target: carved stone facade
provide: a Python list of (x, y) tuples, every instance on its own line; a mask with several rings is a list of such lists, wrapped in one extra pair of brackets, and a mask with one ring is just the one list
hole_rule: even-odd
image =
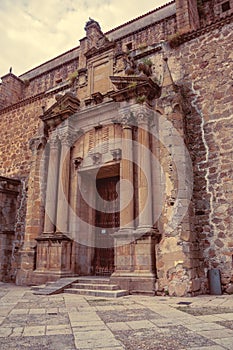
[[(232, 4), (226, 14), (219, 13), (219, 1), (211, 1), (177, 0), (104, 34), (96, 21), (91, 19), (85, 24), (86, 37), (80, 40), (80, 46), (49, 63), (38, 67), (18, 78), (11, 73), (3, 78), (0, 88), (1, 120), (7, 122), (15, 115), (16, 144), (10, 145), (4, 132), (0, 151), (5, 154), (2, 161), (3, 175), (27, 181), (27, 208), (23, 243), (19, 248), (20, 261), (16, 278), (16, 284), (39, 284), (66, 276), (83, 275), (108, 275), (111, 281), (132, 293), (185, 296), (208, 292), (207, 270), (218, 267), (221, 272), (223, 290), (233, 282), (232, 259), (233, 255), (232, 228), (232, 121), (232, 54)], [(15, 235), (13, 227), (10, 241), (1, 248), (5, 257), (0, 272), (4, 269), (5, 260), (10, 262), (9, 246), (14, 245)], [(223, 51), (215, 55), (217, 41), (226, 47), (227, 57)], [(23, 129), (16, 120), (24, 122), (27, 117), (31, 124)], [(12, 90), (12, 100), (5, 98), (7, 86)], [(14, 153), (16, 157), (9, 158), (6, 147)], [(207, 3), (215, 4), (212, 13)], [(22, 148), (27, 140), (30, 147), (30, 158), (29, 147)], [(14, 191), (14, 204), (18, 194)]]

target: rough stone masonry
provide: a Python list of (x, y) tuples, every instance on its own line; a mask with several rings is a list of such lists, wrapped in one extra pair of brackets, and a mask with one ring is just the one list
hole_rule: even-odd
[(233, 118), (232, 91), (233, 34), (232, 25), (233, 0), (176, 0), (104, 33), (95, 19), (89, 19), (85, 26), (86, 34), (79, 46), (17, 77), (11, 72), (1, 78), (0, 91), (0, 219), (0, 278), (4, 281), (14, 281), (20, 285), (39, 284), (66, 276), (83, 275), (109, 276), (109, 280), (132, 293), (185, 296), (201, 294), (209, 292), (208, 271), (214, 268), (220, 269), (222, 291), (232, 291), (233, 279), (233, 204), (233, 144), (232, 140)]

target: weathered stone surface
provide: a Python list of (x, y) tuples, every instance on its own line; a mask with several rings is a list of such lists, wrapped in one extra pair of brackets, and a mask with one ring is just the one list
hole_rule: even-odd
[[(80, 46), (24, 74), (19, 78), (10, 73), (4, 76), (0, 88), (0, 108), (1, 126), (0, 149), (0, 167), (2, 176), (15, 177), (22, 180), (22, 188), (17, 205), (17, 223), (7, 222), (11, 209), (0, 192), (0, 206), (3, 216), (3, 226), (14, 233), (1, 238), (1, 248), (12, 266), (10, 274), (15, 275), (21, 256), (21, 267), (18, 274), (18, 283), (39, 282), (40, 276), (34, 276), (36, 268), (49, 271), (53, 280), (54, 263), (63, 270), (86, 274), (94, 273), (96, 237), (92, 228), (95, 224), (95, 177), (106, 178), (116, 176), (133, 184), (131, 193), (129, 184), (123, 189), (122, 183), (119, 190), (121, 205), (120, 223), (115, 224), (115, 271), (124, 287), (132, 283), (134, 290), (147, 286), (154, 292), (156, 278), (159, 293), (179, 296), (207, 291), (206, 271), (210, 268), (220, 268), (222, 285), (227, 286), (233, 278), (232, 263), (233, 192), (232, 167), (233, 154), (232, 131), (233, 127), (232, 110), (232, 53), (233, 49), (232, 8), (224, 10), (219, 2), (209, 0), (197, 5), (196, 1), (178, 1), (172, 3), (104, 34), (96, 21), (90, 20), (86, 27), (86, 37), (80, 40)], [(148, 63), (151, 77), (147, 77), (142, 70), (140, 78), (153, 79), (147, 86), (157, 85), (160, 95), (152, 98), (146, 108), (147, 89), (143, 97), (137, 83), (119, 87), (121, 98), (118, 103), (112, 100), (114, 86), (109, 77), (124, 77), (128, 51), (132, 53), (131, 62), (136, 62), (136, 67)], [(42, 250), (36, 239), (44, 233), (55, 235), (63, 233), (77, 242), (66, 246), (45, 244)], [(71, 117), (63, 104), (59, 105), (59, 93), (70, 92), (80, 104)], [(38, 118), (47, 110), (52, 112), (51, 123), (41, 125)], [(58, 138), (56, 168), (53, 162), (52, 135)], [(76, 138), (71, 143), (66, 140), (73, 134)], [(154, 229), (158, 235), (152, 239), (151, 233)], [(152, 117), (142, 110), (154, 112)], [(50, 147), (44, 147), (48, 139)], [(48, 182), (48, 173), (53, 174)], [(126, 206), (130, 194), (132, 198)]]
[(232, 284), (226, 288), (225, 292), (229, 294), (233, 294), (233, 284)]

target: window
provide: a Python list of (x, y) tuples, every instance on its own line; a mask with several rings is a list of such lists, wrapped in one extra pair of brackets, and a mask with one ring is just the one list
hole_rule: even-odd
[(228, 1), (226, 2), (225, 2), (221, 5), (222, 9), (222, 13), (223, 12), (230, 10), (230, 2)]
[(132, 50), (132, 42), (128, 43), (126, 46), (127, 50), (130, 50), (128, 51)]

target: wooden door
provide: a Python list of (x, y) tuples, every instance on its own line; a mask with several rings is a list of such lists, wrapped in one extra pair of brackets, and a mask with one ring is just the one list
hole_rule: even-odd
[(119, 200), (117, 192), (117, 183), (119, 180), (119, 176), (114, 176), (116, 177), (112, 177), (101, 179), (97, 179), (96, 185), (98, 194), (96, 200), (95, 226), (96, 228), (95, 236), (96, 240), (96, 245), (94, 259), (94, 271), (95, 275), (110, 275), (114, 270), (114, 239), (111, 235), (118, 230), (120, 222), (119, 221), (120, 216), (119, 213)]

